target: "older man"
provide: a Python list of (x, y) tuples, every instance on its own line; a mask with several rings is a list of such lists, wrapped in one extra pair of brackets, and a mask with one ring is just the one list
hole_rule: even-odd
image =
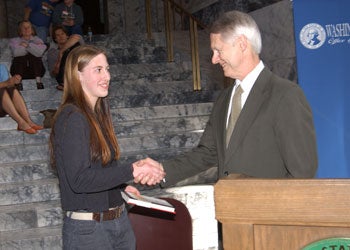
[[(198, 146), (191, 151), (173, 159), (164, 162), (163, 165), (166, 172), (166, 182), (161, 185), (166, 186), (172, 185), (183, 179), (192, 176), (213, 166), (218, 166), (218, 178), (224, 177), (232, 173), (261, 178), (313, 178), (317, 169), (317, 154), (315, 134), (311, 109), (300, 87), (296, 84), (288, 80), (280, 78), (269, 70), (260, 59), (259, 55), (262, 47), (260, 31), (252, 17), (247, 14), (236, 11), (231, 11), (222, 15), (211, 27), (210, 34), (211, 48), (213, 52), (212, 63), (221, 65), (225, 76), (236, 80), (235, 84), (224, 90), (218, 98), (213, 108), (212, 113)], [(133, 163), (139, 166), (146, 165), (162, 165), (154, 160), (149, 158)], [(146, 182), (151, 176), (139, 176), (138, 180), (142, 183)]]

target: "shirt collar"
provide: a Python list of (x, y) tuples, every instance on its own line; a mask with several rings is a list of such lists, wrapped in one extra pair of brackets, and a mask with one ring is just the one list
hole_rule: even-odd
[(242, 90), (243, 88), (244, 93), (248, 94), (250, 91), (259, 75), (264, 68), (264, 65), (262, 61), (260, 59), (260, 61), (256, 67), (249, 73), (247, 75), (242, 81), (236, 79), (236, 86), (241, 85)]

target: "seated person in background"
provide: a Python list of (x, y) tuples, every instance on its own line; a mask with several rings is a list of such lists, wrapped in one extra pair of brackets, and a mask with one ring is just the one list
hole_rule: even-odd
[(0, 117), (6, 116), (7, 114), (11, 117), (18, 123), (17, 130), (23, 131), (29, 134), (36, 134), (38, 129), (40, 130), (44, 128), (34, 123), (31, 119), (23, 98), (19, 91), (16, 89), (15, 84), (21, 82), (21, 75), (15, 75), (10, 78), (6, 66), (0, 64)]
[[(10, 39), (10, 47), (13, 57), (12, 63), (10, 69), (11, 75), (20, 75), (22, 79), (36, 79), (37, 89), (44, 89), (44, 85), (41, 81), (41, 77), (45, 74), (45, 68), (42, 61), (42, 57), (46, 49), (46, 45), (44, 43), (39, 37), (35, 35), (35, 32), (30, 22), (28, 21), (20, 21), (18, 29), (19, 37), (17, 37)], [(23, 86), (21, 82), (17, 86), (19, 90), (23, 90)]]
[(54, 10), (52, 18), (52, 22), (53, 26), (58, 25), (63, 25), (67, 30), (69, 35), (74, 34), (78, 34), (82, 36), (83, 34), (82, 27), (84, 20), (83, 16), (83, 12), (80, 6), (74, 3), (74, 0), (64, 0), (64, 1), (58, 4), (54, 9)]
[(28, 0), (24, 10), (24, 20), (29, 20), (32, 24), (34, 28), (36, 31), (38, 37), (43, 40), (44, 44), (45, 43), (47, 42), (47, 38), (49, 35), (49, 28), (51, 23), (51, 19), (53, 12), (55, 6), (59, 0)]
[(62, 25), (58, 25), (53, 27), (52, 34), (53, 41), (57, 44), (58, 48), (54, 48), (52, 47), (48, 50), (47, 54), (48, 66), (51, 76), (55, 77), (58, 83), (57, 90), (63, 90), (64, 69), (67, 56), (72, 49), (84, 43), (83, 37), (77, 34), (72, 34), (74, 35), (69, 36), (67, 30)]

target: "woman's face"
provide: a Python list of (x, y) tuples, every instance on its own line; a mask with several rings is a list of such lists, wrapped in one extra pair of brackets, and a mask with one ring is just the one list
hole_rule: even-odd
[(108, 91), (110, 79), (109, 65), (106, 56), (103, 54), (99, 54), (91, 60), (83, 70), (79, 74), (80, 82), (83, 90), (87, 98), (93, 107), (94, 107), (98, 99), (98, 98), (108, 96)]
[(33, 33), (32, 27), (31, 23), (27, 22), (23, 22), (20, 27), (20, 32), (22, 37), (30, 37)]

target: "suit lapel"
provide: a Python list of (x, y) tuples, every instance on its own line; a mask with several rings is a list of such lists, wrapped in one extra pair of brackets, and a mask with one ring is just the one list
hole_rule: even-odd
[(239, 146), (246, 135), (251, 126), (255, 119), (263, 103), (268, 97), (270, 92), (269, 89), (270, 87), (269, 80), (271, 76), (271, 72), (265, 67), (263, 71), (260, 74), (251, 90), (244, 106), (237, 121), (228, 147), (226, 151), (225, 158), (225, 164), (230, 161)]

